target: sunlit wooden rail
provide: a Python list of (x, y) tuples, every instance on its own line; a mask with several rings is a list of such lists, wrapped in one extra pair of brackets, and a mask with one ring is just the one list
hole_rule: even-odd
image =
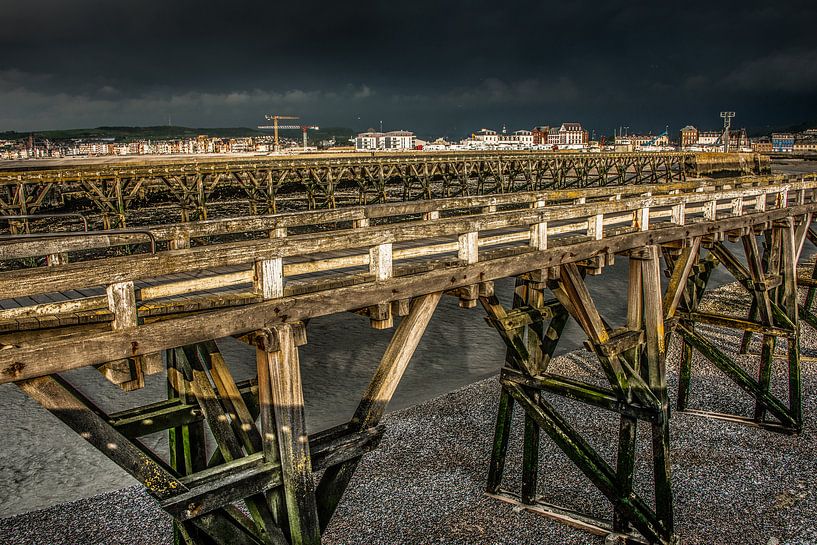
[[(762, 206), (782, 178), (773, 176), (747, 179), (748, 189), (732, 178), (722, 183), (695, 181), (664, 185), (516, 193), (496, 196), (466, 197), (407, 203), (196, 222), (142, 228), (167, 247), (154, 255), (133, 254), (103, 260), (92, 255), (81, 262), (83, 252), (144, 242), (143, 233), (93, 232), (58, 238), (8, 238), (0, 248), (0, 260), (50, 257), (52, 262), (67, 262), (70, 252), (72, 264), (55, 268), (27, 268), (5, 273), (0, 290), (0, 315), (0, 330), (33, 329), (55, 325), (114, 319), (105, 291), (116, 283), (135, 282), (141, 287), (133, 290), (139, 318), (199, 310), (254, 303), (264, 299), (263, 282), (257, 281), (260, 267), (273, 267), (277, 277), (273, 279), (275, 294), (293, 295), (377, 279), (382, 280), (396, 273), (381, 270), (389, 266), (400, 276), (422, 269), (448, 266), (452, 260), (475, 260), (479, 252), (515, 253), (533, 248), (543, 224), (551, 246), (576, 242), (578, 237), (602, 239), (605, 233), (632, 226), (632, 214), (648, 212), (652, 225), (684, 224), (716, 213), (731, 212), (746, 199), (749, 207)], [(236, 242), (214, 242), (215, 236), (248, 235), (254, 238)], [(22, 304), (22, 297), (49, 294), (52, 300)], [(228, 296), (211, 293), (242, 286), (243, 290)], [(78, 293), (95, 290), (97, 295), (77, 298)], [(287, 236), (288, 231), (299, 229), (312, 231)], [(376, 261), (388, 252), (388, 264)], [(588, 208), (598, 213), (582, 217)], [(219, 274), (217, 270), (229, 267), (231, 272)], [(179, 275), (192, 274), (192, 278), (179, 279)]]
[[(687, 407), (693, 350), (720, 369), (757, 402), (754, 415), (712, 415), (787, 433), (797, 433), (802, 425), (798, 319), (817, 324), (809, 309), (817, 281), (803, 279), (809, 290), (806, 306), (798, 305), (796, 265), (806, 240), (817, 240), (810, 226), (817, 204), (817, 177), (755, 176), (717, 180), (691, 179), (676, 183), (527, 192), (375, 205), (141, 227), (141, 232), (92, 232), (54, 238), (6, 237), (0, 248), (0, 356), (0, 383), (14, 382), (144, 484), (175, 521), (176, 540), (186, 543), (318, 543), (362, 455), (379, 442), (382, 415), (443, 293), (457, 297), (464, 309), (481, 305), (508, 348), (494, 447), (489, 466), (488, 493), (528, 509), (630, 542), (672, 543), (676, 538), (672, 518), (665, 356), (670, 333), (678, 334), (684, 345), (678, 409), (705, 412)], [(353, 418), (342, 427), (306, 436), (297, 347), (306, 342), (309, 318), (343, 312), (362, 314), (381, 330), (400, 324)], [(615, 516), (607, 523), (545, 503), (536, 494), (538, 433), (543, 429), (611, 502)], [(92, 365), (126, 390), (140, 387), (146, 374), (168, 370), (170, 400), (108, 416), (59, 376), (60, 372)], [(617, 468), (601, 458), (544, 395), (563, 396), (618, 413), (621, 419)], [(602, 386), (548, 373), (548, 365), (567, 320), (578, 321), (609, 385)], [(600, 315), (583, 280), (585, 274), (602, 274), (618, 255), (629, 259), (630, 281), (626, 327), (615, 329)], [(748, 316), (726, 316), (698, 309), (712, 269), (721, 263), (746, 289), (753, 302)], [(743, 331), (747, 351), (754, 334), (761, 337), (758, 378), (751, 376), (705, 338), (706, 327), (724, 327)], [(513, 404), (526, 412), (522, 492), (515, 495), (501, 486)], [(256, 346), (259, 373), (255, 381), (237, 385), (214, 340), (232, 335)], [(653, 432), (654, 502), (633, 490), (636, 422), (648, 421)], [(788, 347), (789, 400), (772, 395), (769, 380), (777, 341)], [(166, 462), (140, 445), (138, 436), (170, 429), (172, 454)], [(494, 293), (493, 280), (517, 277), (513, 308), (504, 308)], [(216, 437), (217, 451), (206, 452), (203, 438), (205, 422)], [(744, 259), (736, 257), (725, 239), (743, 243)], [(664, 290), (660, 281), (661, 257), (670, 282)], [(244, 500), (249, 516), (232, 506)], [(312, 471), (325, 470), (316, 486)], [(148, 251), (147, 233), (155, 245)]]

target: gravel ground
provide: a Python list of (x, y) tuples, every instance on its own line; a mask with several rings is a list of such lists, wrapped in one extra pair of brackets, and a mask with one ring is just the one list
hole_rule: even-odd
[[(495, 378), (484, 380), (420, 405), (386, 416), (387, 431), (379, 450), (365, 457), (323, 541), (327, 544), (515, 544), (519, 543), (602, 544), (604, 540), (513, 508), (482, 495), (491, 442), (499, 388)], [(670, 423), (676, 528), (684, 544), (817, 544), (817, 492), (817, 435), (815, 429), (817, 410), (817, 371), (813, 357), (817, 352), (817, 333), (803, 326), (805, 413), (804, 432), (798, 436), (785, 436), (730, 423), (676, 413)], [(169, 544), (169, 520), (139, 487), (131, 487), (75, 502), (0, 520), (0, 544)], [(607, 518), (610, 510), (601, 496), (543, 433), (541, 446), (539, 492), (549, 502), (570, 506)], [(746, 397), (710, 365), (696, 359), (690, 406), (749, 414), (751, 406)], [(616, 419), (608, 413), (557, 399), (553, 400), (612, 464), (617, 430)], [(594, 380), (601, 377), (590, 356), (577, 351), (554, 361), (554, 371)], [(504, 486), (518, 491), (521, 462), (521, 419), (517, 413), (512, 433)], [(649, 464), (648, 427), (638, 430), (642, 441), (637, 463), (638, 475), (636, 489), (649, 499)], [(710, 299), (711, 308), (738, 307), (745, 303), (734, 286), (726, 286)], [(677, 384), (678, 344), (672, 343), (668, 361), (670, 391), (674, 398)], [(734, 350), (739, 337), (706, 331), (723, 349)], [(781, 361), (774, 376), (776, 392), (784, 387), (783, 366)]]

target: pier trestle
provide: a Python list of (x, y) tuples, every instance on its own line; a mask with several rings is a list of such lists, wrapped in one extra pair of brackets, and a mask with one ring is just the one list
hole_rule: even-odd
[[(622, 542), (670, 544), (677, 540), (673, 523), (666, 358), (671, 333), (683, 343), (679, 401), (686, 412), (692, 376), (691, 355), (696, 350), (753, 397), (755, 414), (728, 419), (789, 433), (801, 430), (798, 319), (815, 326), (811, 308), (817, 289), (817, 268), (810, 278), (797, 279), (795, 267), (805, 240), (817, 241), (809, 226), (817, 207), (817, 180), (748, 179), (662, 186), (602, 188), (463, 198), (151, 227), (150, 234), (164, 246), (147, 253), (109, 256), (83, 253), (133, 243), (132, 233), (112, 232), (102, 240), (83, 234), (70, 238), (9, 240), (0, 250), (5, 260), (45, 256), (44, 264), (0, 271), (0, 295), (19, 305), (1, 310), (0, 383), (13, 382), (140, 482), (173, 519), (176, 544), (317, 544), (364, 454), (376, 448), (384, 430), (380, 420), (444, 292), (458, 298), (463, 309), (482, 305), (507, 346), (495, 438), (488, 471), (488, 494)], [(375, 329), (392, 328), (395, 315), (403, 316), (350, 422), (309, 436), (306, 431), (299, 354), (311, 318), (346, 312), (366, 315)], [(537, 491), (540, 434), (542, 429), (613, 506), (609, 522), (549, 504)], [(109, 415), (58, 373), (85, 366), (108, 368), (113, 361), (130, 380), (113, 382), (128, 391), (161, 362), (167, 369), (167, 400)], [(623, 327), (612, 327), (592, 298), (584, 275), (604, 274), (618, 255), (629, 259), (626, 320)], [(720, 264), (748, 291), (752, 303), (741, 316), (711, 313), (701, 302), (715, 267)], [(569, 319), (583, 328), (599, 381), (579, 371), (562, 377), (550, 363)], [(562, 402), (606, 411), (619, 421), (610, 430), (617, 437), (615, 454), (593, 447)], [(713, 327), (744, 332), (744, 352), (752, 347), (751, 333), (762, 335), (757, 380), (704, 336)], [(521, 493), (513, 494), (502, 486), (514, 404), (525, 412)], [(214, 339), (235, 337), (255, 347), (257, 374), (251, 381), (236, 382)], [(769, 379), (778, 342), (787, 344), (789, 400), (785, 404)], [(650, 430), (651, 492), (635, 486), (641, 453), (636, 440), (638, 427)], [(169, 431), (170, 456), (166, 461), (142, 444), (142, 436)], [(513, 303), (507, 310), (494, 295), (494, 280), (517, 278)], [(217, 236), (260, 232), (264, 236), (232, 241)], [(663, 291), (660, 277), (662, 254), (669, 278)], [(803, 306), (798, 306), (797, 283), (808, 289)], [(44, 294), (65, 297), (57, 300), (23, 299)], [(741, 242), (745, 259), (725, 241)], [(312, 226), (311, 232), (286, 232)]]
[[(799, 316), (810, 313), (798, 301), (797, 262), (808, 233), (811, 217), (807, 216), (798, 220), (788, 218), (732, 235), (733, 240), (741, 242), (744, 256), (743, 261), (721, 240), (708, 240), (704, 245), (709, 253), (700, 260), (687, 281), (688, 287), (679, 303), (677, 332), (682, 341), (682, 352), (677, 409), (686, 413), (738, 422), (782, 433), (798, 433), (802, 427), (802, 388), (800, 370)], [(712, 365), (752, 398), (754, 405), (753, 416), (744, 416), (688, 407), (693, 371), (693, 356), (696, 352), (703, 357), (703, 363)], [(747, 318), (700, 309), (713, 269), (720, 263), (749, 295), (751, 299)], [(715, 346), (704, 333), (713, 326), (740, 331), (743, 336), (738, 351), (738, 359), (731, 357)], [(785, 401), (773, 393), (772, 380), (775, 359), (779, 358), (775, 348), (784, 344), (788, 397)], [(744, 367), (756, 357), (757, 365), (756, 379)], [(760, 335), (760, 350), (751, 352), (753, 335)], [(674, 261), (671, 252), (664, 252), (668, 263)], [(758, 244), (758, 236), (763, 240), (763, 252)]]
[[(506, 361), (500, 379), (502, 387), (493, 448), (488, 475), (487, 494), (532, 511), (601, 535), (618, 535), (628, 543), (673, 543), (675, 538), (673, 529), (669, 450), (669, 409), (666, 384), (664, 318), (661, 299), (659, 248), (647, 246), (630, 254), (627, 325), (613, 330), (599, 312), (584, 281), (584, 271), (574, 263), (518, 277), (512, 309), (506, 310), (496, 297), (482, 297), (481, 301), (488, 314), (488, 320), (497, 330), (507, 345)], [(570, 509), (549, 504), (537, 492), (540, 430), (544, 431), (614, 507), (613, 521), (604, 521)], [(548, 398), (552, 395), (619, 413), (618, 453), (615, 467), (604, 459)], [(568, 377), (549, 371), (549, 365), (566, 323), (571, 316), (580, 325), (608, 383), (604, 385)], [(501, 488), (514, 404), (518, 404), (525, 414), (521, 487), (520, 495)], [(636, 435), (639, 420), (651, 427), (655, 509), (634, 488)], [(691, 254), (675, 266), (683, 270), (692, 259)], [(546, 288), (555, 296), (545, 300)]]
[[(800, 373), (799, 317), (814, 325), (811, 308), (817, 289), (817, 264), (810, 279), (797, 279), (797, 263), (806, 238), (817, 241), (808, 215), (627, 252), (630, 266), (626, 327), (613, 329), (600, 314), (584, 281), (585, 272), (602, 273), (604, 263), (567, 264), (517, 277), (512, 309), (505, 309), (495, 296), (479, 298), (492, 324), (508, 347), (500, 379), (502, 387), (486, 490), (488, 495), (538, 514), (627, 543), (674, 543), (678, 538), (674, 535), (669, 452), (669, 405), (664, 358), (674, 332), (682, 343), (677, 408), (680, 412), (737, 422), (781, 433), (798, 433), (802, 427), (802, 387)], [(605, 520), (549, 503), (537, 491), (540, 429), (544, 431), (613, 505), (612, 519)], [(754, 413), (750, 417), (688, 408), (694, 351), (700, 354), (753, 399)], [(549, 401), (553, 395), (620, 414), (616, 466), (606, 461), (570, 422), (570, 418)], [(549, 372), (549, 364), (569, 317), (575, 319), (589, 339), (586, 343), (609, 384), (601, 385)], [(713, 271), (720, 264), (750, 294), (748, 317), (703, 311), (700, 305)], [(519, 494), (502, 488), (514, 403), (524, 410), (523, 453)], [(652, 436), (653, 496), (647, 501), (633, 489), (638, 421), (649, 424)], [(737, 353), (756, 360), (757, 379), (706, 337), (700, 327), (738, 330), (744, 336)], [(788, 401), (773, 394), (771, 375), (780, 338), (786, 346)], [(659, 251), (663, 255), (668, 281), (662, 297)], [(753, 334), (762, 335), (759, 353), (749, 353)], [(724, 242), (728, 239), (742, 244), (743, 260)], [(803, 305), (798, 305), (798, 282), (809, 289)], [(763, 251), (759, 249), (758, 238), (763, 239)], [(548, 290), (554, 298), (545, 299)]]
[[(443, 293), (437, 292), (415, 298), (393, 336), (351, 421), (311, 436), (307, 434), (297, 346), (307, 343), (304, 323), (284, 324), (245, 335), (242, 339), (256, 345), (257, 377), (244, 383), (236, 383), (214, 340), (167, 350), (168, 400), (109, 416), (58, 374), (18, 382), (20, 388), (146, 487), (162, 509), (173, 517), (174, 543), (189, 545), (287, 545), (317, 545), (356, 469), (362, 455), (377, 447), (384, 429), (380, 421)], [(165, 430), (169, 432), (169, 463), (165, 462), (139, 441), (139, 437)], [(218, 448), (208, 456), (205, 439), (207, 427)], [(322, 477), (316, 484), (314, 474), (323, 470)], [(235, 507), (242, 502), (247, 512)]]

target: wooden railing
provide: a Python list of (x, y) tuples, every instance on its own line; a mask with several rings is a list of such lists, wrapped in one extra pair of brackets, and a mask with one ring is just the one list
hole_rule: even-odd
[[(786, 206), (791, 191), (797, 204), (804, 203), (817, 183), (813, 178), (785, 183), (775, 178), (753, 179), (747, 188), (738, 179), (718, 184), (690, 183), (659, 187), (605, 188), (577, 191), (556, 191), (441, 200), (202, 222), (145, 228), (159, 241), (170, 242), (171, 249), (151, 255), (127, 255), (0, 273), (0, 300), (103, 286), (108, 290), (107, 306), (116, 317), (113, 293), (118, 293), (135, 304), (198, 292), (253, 284), (251, 293), (265, 300), (285, 295), (287, 280), (321, 272), (367, 272), (359, 280), (382, 280), (404, 272), (399, 264), (420, 258), (450, 257), (468, 265), (479, 261), (481, 252), (501, 248), (500, 254), (532, 248), (537, 250), (579, 239), (603, 240), (606, 233), (620, 233), (622, 228), (646, 230), (652, 225), (668, 223), (676, 225)], [(7, 259), (53, 254), (135, 243), (139, 234), (100, 234), (89, 237), (10, 241), (0, 249), (0, 257)], [(92, 296), (0, 310), (0, 321), (105, 308), (104, 297)], [(247, 268), (196, 278), (164, 281), (135, 289), (133, 282), (218, 268), (243, 266)], [(264, 231), (274, 238), (205, 244), (190, 247), (191, 241), (211, 236)], [(352, 221), (353, 227), (286, 236), (285, 229), (292, 227), (317, 227)], [(475, 210), (479, 212), (443, 217), (444, 212), (463, 213)], [(370, 225), (371, 220), (388, 220), (381, 225)], [(418, 269), (416, 261), (407, 268)], [(368, 266), (368, 271), (353, 270)]]
[[(139, 337), (152, 321), (172, 318), (182, 323), (191, 312), (282, 301), (281, 305), (271, 307), (278, 319), (297, 319), (345, 310), (364, 309), (376, 327), (390, 327), (393, 309), (405, 308), (410, 298), (433, 290), (455, 290), (466, 307), (476, 301), (480, 285), (493, 279), (568, 262), (597, 259), (600, 267), (623, 249), (639, 247), (646, 240), (679, 240), (708, 233), (721, 238), (726, 231), (817, 208), (817, 178), (785, 179), (773, 178), (730, 179), (713, 184), (700, 182), (658, 187), (623, 187), (477, 197), (204, 222), (149, 228), (158, 241), (169, 242), (171, 249), (145, 254), (97, 258), (0, 272), (0, 332), (0, 344), (32, 350), (43, 339), (32, 330), (70, 326), (64, 335), (99, 335), (99, 322), (110, 322), (109, 331), (137, 340), (129, 351), (110, 346), (87, 355), (91, 363), (102, 363), (114, 353), (126, 358), (184, 342), (167, 331), (161, 339)], [(71, 241), (10, 242), (4, 245), (5, 258), (99, 249), (99, 239)], [(201, 318), (213, 322), (200, 332), (185, 332), (187, 336), (209, 338), (246, 332), (254, 327), (231, 315), (220, 325), (217, 313)], [(266, 234), (262, 239), (207, 243), (200, 238), (260, 231)], [(15, 350), (0, 350), (0, 382), (17, 379), (16, 360), (2, 372), (4, 362)], [(324, 300), (298, 306), (299, 296), (326, 293)], [(104, 245), (131, 244), (134, 239), (111, 234)], [(282, 230), (291, 227), (314, 227), (316, 231), (289, 235)], [(360, 286), (356, 298), (345, 299), (351, 286)], [(457, 271), (446, 288), (448, 270)], [(266, 319), (262, 311), (254, 321)], [(352, 226), (335, 228), (344, 221)], [(82, 366), (76, 361), (63, 365)]]

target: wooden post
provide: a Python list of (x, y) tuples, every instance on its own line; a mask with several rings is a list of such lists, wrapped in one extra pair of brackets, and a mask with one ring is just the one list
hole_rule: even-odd
[(284, 293), (283, 261), (282, 258), (273, 258), (271, 259), (259, 260), (255, 263), (254, 286), (254, 290), (266, 300), (283, 297)]
[(708, 201), (704, 204), (704, 217), (706, 220), (713, 221), (717, 218), (717, 200), (712, 200)]
[(459, 235), (458, 244), (458, 259), (467, 264), (478, 263), (478, 232), (470, 232)]
[(767, 199), (767, 193), (763, 192), (757, 196), (755, 206), (755, 212), (761, 212), (765, 211), (767, 207), (766, 203)]
[[(376, 281), (385, 281), (393, 276), (392, 243), (384, 243), (369, 249), (369, 263), (370, 271), (374, 276)], [(390, 303), (384, 303), (370, 307), (370, 320), (371, 326), (375, 329), (387, 329), (393, 327), (393, 315)]]
[(671, 219), (672, 223), (679, 225), (685, 225), (685, 202), (680, 203), (672, 207), (672, 214)]
[(603, 224), (604, 214), (596, 214), (589, 217), (588, 222), (587, 235), (591, 238), (595, 240), (601, 240), (603, 237)]
[(802, 387), (799, 342), (799, 317), (797, 277), (797, 257), (798, 249), (796, 244), (794, 227), (792, 218), (787, 218), (788, 225), (782, 228), (781, 272), (783, 279), (781, 298), (787, 317), (793, 326), (793, 333), (787, 338), (788, 350), (788, 366), (789, 406), (792, 418), (798, 431), (802, 428)]
[(305, 419), (299, 360), (292, 327), (288, 323), (274, 328), (261, 331), (259, 335), (263, 340), (261, 347), (267, 355), (259, 358), (260, 365), (267, 364), (276, 428), (271, 430), (268, 416), (262, 422), (262, 435), (269, 444), (269, 435), (275, 433), (277, 437), (283, 476), (285, 501), (289, 520), (290, 540), (293, 545), (320, 545), (320, 531), (315, 496), (315, 492)]
[[(106, 291), (109, 311), (114, 315), (111, 327), (114, 331), (125, 330), (135, 328), (138, 324), (135, 289), (133, 282), (124, 282), (107, 286)], [(141, 356), (136, 358), (128, 358), (112, 361), (97, 367), (98, 371), (110, 381), (126, 391), (138, 389), (144, 387), (144, 375)]]
[[(548, 241), (547, 228), (547, 222), (538, 222), (530, 225), (530, 246), (537, 250), (543, 250), (547, 249)], [(545, 199), (538, 199), (535, 204), (534, 208), (544, 208), (546, 203)]]
[[(189, 475), (205, 469), (207, 465), (204, 422), (200, 421), (189, 424), (168, 429), (169, 466), (181, 475)], [(189, 376), (185, 376), (184, 368), (176, 363), (176, 350), (171, 349), (165, 352), (167, 364), (168, 394), (168, 399), (177, 399), (186, 404), (196, 404), (196, 399), (188, 385), (193, 379)], [(185, 545), (189, 542), (183, 536), (192, 529), (179, 522), (173, 521), (173, 535), (174, 545)]]
[(644, 353), (645, 376), (654, 395), (659, 399), (661, 406), (661, 419), (652, 425), (654, 478), (655, 486), (656, 514), (664, 524), (664, 529), (667, 533), (664, 537), (668, 539), (673, 533), (673, 502), (671, 484), (669, 433), (669, 415), (665, 361), (666, 353), (664, 327), (664, 312), (662, 308), (659, 255), (657, 246), (649, 246), (645, 248), (650, 258), (641, 261), (644, 292), (644, 326), (646, 346)]

